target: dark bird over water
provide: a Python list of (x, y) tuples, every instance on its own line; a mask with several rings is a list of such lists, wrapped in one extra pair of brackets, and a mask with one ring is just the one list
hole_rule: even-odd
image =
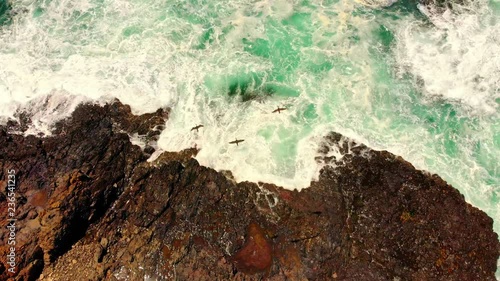
[(245, 141), (243, 139), (241, 140), (235, 139), (235, 141), (228, 142), (231, 144), (236, 144), (238, 146), (239, 143)]
[(272, 112), (272, 113), (279, 112), (277, 113), (281, 113), (281, 111), (283, 111), (287, 109), (288, 108), (281, 108), (279, 107)]
[(205, 126), (202, 125), (198, 125), (194, 127), (191, 129), (191, 131), (196, 130), (198, 133), (198, 129)]

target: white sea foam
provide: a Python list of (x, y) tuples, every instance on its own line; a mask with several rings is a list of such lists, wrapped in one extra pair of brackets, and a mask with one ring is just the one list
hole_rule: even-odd
[(415, 21), (404, 25), (399, 34), (399, 48), (397, 53), (400, 63), (419, 80), (424, 93), (430, 97), (440, 97), (461, 102), (470, 105), (472, 109), (485, 111), (491, 114), (497, 112), (500, 95), (500, 17), (489, 9), (486, 1), (474, 1), (476, 4), (464, 7), (458, 6), (453, 10), (437, 11), (425, 6), (420, 6), (420, 10), (426, 15), (432, 24)]
[(396, 0), (354, 0), (366, 6), (373, 8), (379, 8), (388, 7), (392, 5), (398, 1)]

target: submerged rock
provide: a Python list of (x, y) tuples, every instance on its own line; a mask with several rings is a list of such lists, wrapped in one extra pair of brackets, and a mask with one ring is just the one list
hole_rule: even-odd
[[(459, 192), (437, 176), (416, 170), (411, 164), (386, 151), (375, 151), (335, 133), (326, 137), (317, 160), (325, 165), (318, 180), (302, 191), (291, 191), (270, 184), (238, 183), (223, 173), (201, 166), (192, 157), (198, 149), (191, 149), (178, 153), (166, 152), (153, 162), (146, 162), (147, 154), (131, 144), (127, 135), (136, 132), (147, 135), (150, 131), (158, 128), (168, 115), (163, 111), (137, 117), (131, 114), (129, 108), (120, 104), (103, 106), (81, 105), (70, 119), (58, 124), (55, 135), (45, 138), (9, 134), (9, 128), (0, 128), (0, 179), (2, 187), (6, 185), (7, 169), (15, 169), (18, 185), (16, 189), (18, 229), (17, 234), (18, 280), (142, 280), (146, 277), (161, 280), (310, 280), (479, 280), (493, 280), (500, 248), (497, 235), (492, 230), (492, 219), (481, 211), (467, 203)], [(6, 256), (8, 249), (6, 228), (1, 229), (0, 255)], [(0, 196), (0, 214), (7, 214), (6, 190), (2, 189)], [(9, 277), (4, 259), (0, 264), (0, 279), (5, 280)]]

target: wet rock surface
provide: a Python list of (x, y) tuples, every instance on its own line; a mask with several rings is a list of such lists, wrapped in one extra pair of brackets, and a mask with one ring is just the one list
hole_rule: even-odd
[[(199, 165), (192, 157), (198, 150), (192, 149), (176, 153), (164, 153), (152, 162), (146, 161), (149, 155), (130, 142), (128, 135), (135, 133), (156, 138), (168, 115), (167, 109), (149, 115), (133, 116), (128, 107), (117, 102), (107, 106), (83, 105), (76, 110), (71, 118), (56, 125), (54, 136), (43, 138), (11, 134), (8, 127), (0, 128), (0, 216), (5, 222), (7, 213), (6, 170), (15, 169), (17, 182), (16, 198), (18, 275), (8, 275), (4, 258), (0, 264), (0, 280), (31, 280), (193, 280), (493, 280), (500, 248), (497, 235), (492, 230), (492, 219), (476, 208), (466, 203), (460, 193), (437, 176), (416, 170), (410, 163), (385, 151), (375, 151), (335, 133), (327, 136), (316, 160), (325, 165), (318, 181), (312, 182), (310, 187), (299, 192), (263, 183), (235, 182), (227, 171), (222, 173)], [(2, 227), (0, 234), (0, 255), (6, 256), (8, 231)]]

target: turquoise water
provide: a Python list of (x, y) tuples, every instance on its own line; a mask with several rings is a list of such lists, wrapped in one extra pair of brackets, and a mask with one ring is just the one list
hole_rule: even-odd
[[(19, 107), (32, 108), (37, 119), (34, 130), (46, 131), (52, 122), (69, 114), (77, 103), (87, 100), (103, 101), (116, 97), (129, 104), (138, 113), (152, 111), (161, 106), (172, 106), (172, 115), (157, 145), (163, 150), (178, 150), (196, 145), (202, 148), (197, 158), (201, 163), (215, 168), (232, 170), (238, 180), (269, 181), (290, 188), (305, 188), (320, 169), (314, 161), (317, 145), (329, 130), (337, 131), (378, 149), (385, 149), (402, 156), (419, 168), (438, 174), (461, 191), (469, 202), (485, 211), (495, 219), (495, 230), (499, 233), (500, 149), (500, 124), (499, 119), (500, 83), (500, 5), (498, 1), (478, 1), (467, 7), (455, 7), (454, 12), (436, 13), (417, 7), (413, 1), (400, 1), (388, 7), (383, 1), (304, 0), (222, 1), (211, 0), (155, 1), (86, 0), (82, 1), (38, 0), (29, 5), (13, 1), (13, 8), (28, 8), (0, 30), (0, 108), (6, 117)], [(226, 143), (237, 137), (245, 139), (245, 145), (230, 148)], [(197, 124), (204, 124), (205, 128), (195, 135), (188, 129)], [(278, 105), (289, 108), (279, 115), (271, 113)]]
[(9, 3), (6, 1), (8, 0), (0, 0), (0, 25), (6, 24), (7, 23), (9, 19), (8, 14), (9, 8), (10, 10)]

